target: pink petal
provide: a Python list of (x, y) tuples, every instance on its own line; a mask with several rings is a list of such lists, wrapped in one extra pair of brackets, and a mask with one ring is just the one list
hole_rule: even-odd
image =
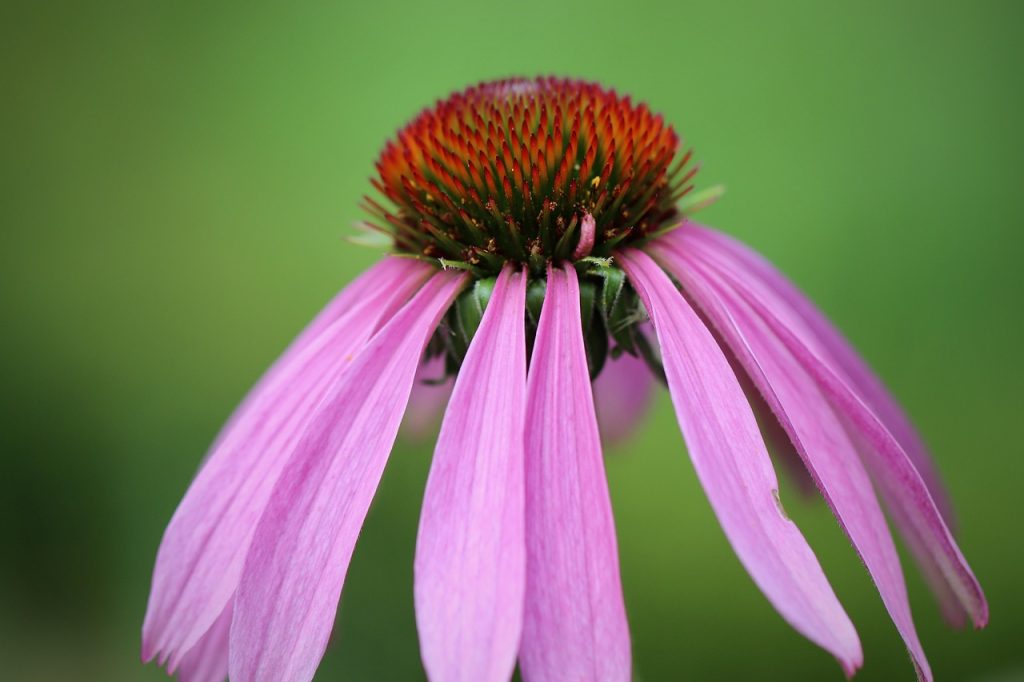
[(402, 425), (402, 432), (412, 440), (423, 440), (433, 435), (451, 395), (453, 383), (450, 377), (445, 378), (445, 360), (443, 356), (435, 356), (421, 363), (418, 369)]
[(951, 501), (926, 446), (900, 405), (885, 387), (883, 383), (829, 319), (783, 274), (762, 256), (737, 240), (717, 231), (691, 222), (666, 238), (686, 249), (687, 244), (698, 242), (728, 261), (747, 277), (756, 278), (797, 314), (824, 349), (826, 355), (834, 361), (836, 371), (871, 409), (902, 446), (923, 478), (947, 523), (952, 525), (954, 521)]
[(232, 606), (230, 602), (205, 635), (203, 635), (195, 646), (183, 656), (179, 670), (179, 679), (183, 682), (224, 682), (228, 675), (228, 652), (230, 628), (232, 617)]
[(921, 476), (900, 444), (842, 376), (836, 372), (808, 332), (792, 314), (786, 303), (771, 290), (755, 282), (746, 281), (728, 266), (703, 250), (693, 249), (696, 255), (749, 304), (814, 379), (855, 433), (864, 461), (909, 545), (931, 580), (944, 579), (939, 595), (950, 594), (956, 598), (978, 628), (987, 624), (988, 608), (981, 588), (956, 543)]
[(280, 454), (289, 451), (302, 433), (318, 402), (350, 363), (351, 358), (378, 327), (417, 289), (432, 269), (427, 265), (407, 259), (388, 258), (358, 279), (328, 306), (331, 315), (324, 313), (267, 374), (233, 418), (189, 488), (167, 528), (157, 556), (149, 604), (143, 628), (143, 658), (148, 660), (160, 653), (173, 670), (182, 657), (210, 627), (234, 594), (253, 531), (286, 458)]
[(520, 663), (524, 678), (531, 681), (592, 680), (629, 680), (631, 676), (630, 640), (620, 581), (616, 538), (581, 328), (579, 284), (573, 267), (549, 268), (546, 297), (542, 309), (529, 372), (526, 427), (526, 507), (527, 583)]
[(613, 358), (609, 355), (601, 372), (593, 384), (594, 402), (601, 433), (607, 443), (615, 443), (623, 441), (631, 435), (648, 410), (653, 393), (655, 378), (643, 360), (624, 352), (617, 358)]
[(594, 246), (596, 235), (596, 222), (593, 216), (589, 213), (585, 213), (581, 223), (581, 232), (578, 244), (573, 254), (573, 259), (576, 260), (589, 256)]
[(525, 568), (523, 501), (523, 429), (526, 391), (525, 322), (526, 276), (507, 267), (499, 276), (489, 303), (460, 370), (437, 443), (424, 498), (415, 558), (415, 601), (422, 656), (429, 678), (436, 681), (506, 681), (512, 676), (521, 631)]
[(812, 378), (752, 309), (712, 272), (708, 272), (700, 262), (675, 249), (670, 243), (654, 241), (648, 248), (694, 298), (722, 335), (786, 431), (840, 523), (867, 567), (894, 622), (910, 652), (921, 679), (931, 680), (931, 671), (913, 625), (904, 579), (895, 546), (870, 481), (854, 446), (828, 402)]
[(230, 668), (232, 680), (311, 680), (326, 647), (354, 544), (383, 471), (408, 399), (419, 358), (441, 317), (464, 283), (465, 275), (440, 271), (372, 338), (322, 404), (286, 464), (257, 526), (239, 586), (231, 635)]
[(835, 656), (849, 676), (862, 664), (862, 655), (858, 636), (827, 581), (818, 562), (796, 525), (785, 516), (778, 499), (778, 483), (753, 415), (726, 358), (703, 323), (669, 279), (645, 253), (633, 250), (619, 253), (619, 260), (648, 310), (659, 339), (670, 390), (696, 472), (732, 546), (757, 585), (783, 617), (800, 632)]

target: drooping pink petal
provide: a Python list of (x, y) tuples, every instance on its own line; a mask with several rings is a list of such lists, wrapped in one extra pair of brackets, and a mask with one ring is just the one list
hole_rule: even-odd
[(231, 680), (295, 682), (312, 680), (332, 630), (340, 593), (354, 545), (392, 447), (410, 393), (415, 372), (425, 346), (439, 320), (464, 283), (465, 274), (449, 271), (436, 273), (404, 307), (368, 342), (330, 394), (324, 399), (285, 466), (256, 529), (238, 589), (230, 643)]
[(688, 291), (722, 335), (788, 434), (833, 512), (867, 567), (894, 622), (905, 642), (921, 679), (930, 681), (931, 673), (912, 620), (904, 579), (895, 546), (870, 481), (857, 452), (828, 401), (817, 387), (813, 379), (750, 307), (697, 259), (692, 259), (669, 243), (655, 241), (647, 248)]
[(582, 334), (579, 287), (575, 269), (549, 267), (547, 288), (529, 370), (526, 427), (526, 515), (527, 583), (520, 663), (524, 679), (534, 682), (570, 680), (629, 680), (631, 676), (630, 638), (621, 588), (615, 532)]
[(683, 227), (666, 236), (667, 241), (675, 242), (685, 249), (686, 245), (696, 242), (728, 259), (748, 277), (757, 278), (798, 315), (836, 365), (837, 372), (876, 415), (902, 446), (924, 480), (950, 528), (954, 523), (953, 511), (949, 496), (927, 447), (902, 408), (881, 381), (844, 336), (807, 296), (765, 258), (737, 240), (713, 229), (689, 222)]
[(698, 249), (691, 250), (751, 307), (813, 378), (854, 434), (865, 464), (895, 520), (930, 581), (944, 578), (938, 596), (954, 596), (978, 628), (984, 626), (988, 618), (988, 607), (981, 588), (946, 524), (921, 476), (900, 444), (870, 408), (824, 356), (823, 352), (784, 301), (769, 288), (738, 276), (727, 264)]
[(602, 436), (608, 444), (620, 442), (629, 437), (647, 412), (652, 398), (655, 381), (654, 375), (643, 360), (624, 352), (617, 358), (608, 357), (601, 372), (593, 383), (594, 401), (598, 422)]
[(596, 235), (596, 222), (594, 216), (588, 212), (584, 214), (581, 223), (581, 232), (578, 244), (573, 254), (573, 259), (576, 260), (589, 256), (594, 246)]
[(526, 276), (507, 267), (499, 276), (488, 305), (459, 372), (439, 436), (424, 497), (415, 558), (415, 601), (422, 656), (429, 679), (440, 682), (505, 682), (512, 676), (521, 631), (525, 572), (523, 464), (523, 432), (526, 390), (525, 323)]
[(209, 628), (234, 594), (253, 531), (288, 453), (297, 441), (321, 399), (384, 319), (388, 318), (429, 275), (430, 266), (409, 259), (387, 258), (339, 295), (313, 326), (286, 354), (254, 390), (206, 460), (169, 523), (157, 555), (149, 603), (143, 628), (143, 659), (148, 660), (159, 654), (173, 672), (182, 657)]
[(409, 439), (422, 440), (432, 435), (439, 424), (446, 405), (452, 392), (453, 384), (451, 378), (445, 378), (445, 360), (443, 356), (435, 356), (421, 363), (418, 369), (402, 425), (402, 431)]
[[(898, 406), (877, 379), (828, 320), (788, 280), (757, 254), (729, 237), (710, 229), (689, 224), (672, 239), (678, 248), (702, 254), (704, 258), (733, 273), (743, 281), (760, 284), (760, 289), (772, 296), (772, 303), (777, 315), (783, 315), (788, 329), (799, 332), (800, 338), (849, 388), (876, 416), (885, 427), (903, 434), (902, 446), (917, 470), (948, 527), (953, 517), (951, 505), (928, 453)], [(956, 628), (965, 625), (968, 614), (928, 547), (928, 540), (915, 529), (905, 510), (894, 499), (901, 493), (882, 487), (881, 492), (894, 519), (899, 527), (938, 603), (946, 620)]]
[(619, 253), (619, 260), (646, 307), (658, 335), (670, 391), (695, 470), (728, 539), (754, 581), (777, 610), (795, 629), (834, 655), (849, 675), (863, 663), (858, 636), (830, 587), (813, 552), (794, 523), (784, 513), (778, 498), (778, 482), (751, 410), (726, 359), (711, 334), (665, 273), (643, 252), (630, 250)]
[(178, 672), (180, 682), (224, 682), (228, 674), (228, 652), (230, 628), (232, 617), (232, 605), (230, 601), (222, 613), (207, 632), (200, 639), (183, 657)]

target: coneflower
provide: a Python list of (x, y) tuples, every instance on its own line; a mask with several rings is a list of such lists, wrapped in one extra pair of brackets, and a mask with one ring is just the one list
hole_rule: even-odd
[(311, 680), (328, 643), (352, 552), (422, 366), (431, 381), (454, 377), (425, 492), (416, 549), (414, 595), (423, 664), (433, 682), (509, 680), (518, 662), (524, 680), (628, 680), (632, 670), (629, 631), (620, 581), (615, 530), (602, 458), (598, 413), (607, 439), (622, 436), (643, 410), (651, 376), (667, 383), (697, 476), (737, 557), (774, 607), (793, 627), (834, 656), (849, 676), (863, 663), (859, 639), (807, 542), (783, 509), (775, 472), (751, 403), (781, 429), (865, 564), (922, 680), (932, 676), (911, 618), (903, 574), (876, 491), (916, 557), (951, 622), (987, 623), (986, 599), (950, 532), (949, 504), (924, 446), (897, 403), (841, 335), (798, 290), (762, 258), (734, 240), (688, 219), (717, 194), (692, 192), (695, 169), (672, 127), (643, 105), (589, 82), (543, 78), (496, 81), (469, 88), (423, 112), (383, 149), (373, 184), (380, 196), (365, 199), (367, 234), (386, 238), (390, 253), (341, 292), (263, 377), (225, 427), (175, 513), (160, 545), (143, 632), (143, 656), (190, 680)]

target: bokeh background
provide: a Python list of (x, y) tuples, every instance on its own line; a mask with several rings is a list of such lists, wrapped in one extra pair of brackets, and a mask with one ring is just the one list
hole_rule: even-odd
[[(382, 142), (422, 107), (466, 83), (505, 75), (551, 73), (598, 79), (648, 102), (676, 125), (704, 162), (699, 185), (726, 184), (728, 193), (702, 217), (754, 245), (782, 266), (837, 320), (906, 405), (930, 443), (959, 508), (962, 545), (991, 598), (992, 624), (983, 632), (948, 631), (915, 571), (906, 564), (918, 628), (936, 673), (945, 680), (1024, 680), (1022, 377), (1024, 74), (1023, 5), (1016, 2), (609, 2), (402, 3), (381, 0), (361, 3), (239, 3), (75, 2), (0, 4), (0, 449), (0, 677), (6, 680), (159, 680), (164, 673), (138, 662), (138, 643), (153, 557), (164, 527), (212, 437), (248, 387), (322, 303), (378, 255), (345, 242)], [(639, 434), (607, 455), (639, 679), (842, 679), (837, 664), (790, 629), (771, 609), (735, 560), (695, 479), (664, 393)], [(417, 516), (431, 448), (399, 444), (356, 552), (333, 645), (319, 679), (421, 680), (411, 600), (411, 569)], [(912, 668), (865, 572), (823, 504), (801, 501), (789, 485), (785, 503), (808, 535), (862, 637), (867, 661), (859, 680), (912, 679)]]

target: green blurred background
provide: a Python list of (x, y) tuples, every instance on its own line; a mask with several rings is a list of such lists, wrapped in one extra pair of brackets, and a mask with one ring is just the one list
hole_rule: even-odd
[[(702, 217), (756, 246), (788, 271), (850, 335), (908, 408), (930, 442), (959, 507), (962, 545), (991, 598), (992, 625), (982, 633), (947, 631), (917, 574), (906, 564), (919, 631), (939, 679), (1024, 680), (1021, 501), (1022, 257), (1024, 6), (1016, 2), (559, 3), (535, 2), (272, 4), (156, 3), (2, 3), (0, 10), (0, 313), (0, 530), (0, 678), (16, 680), (158, 680), (163, 672), (138, 663), (138, 642), (153, 557), (165, 524), (217, 429), (252, 382), (324, 301), (377, 256), (345, 242), (382, 142), (422, 107), (469, 82), (506, 75), (549, 73), (595, 78), (646, 101), (676, 125), (704, 162), (699, 185), (726, 183), (728, 195)], [(837, 664), (790, 629), (759, 594), (730, 551), (685, 456), (667, 397), (662, 394), (640, 434), (608, 457), (637, 672), (640, 679), (842, 679)], [(421, 680), (411, 601), (411, 567), (418, 510), (431, 446), (398, 446), (351, 566), (336, 638), (322, 665), (320, 679)], [(862, 637), (866, 659), (860, 680), (912, 679), (912, 668), (865, 572), (825, 507), (788, 494), (787, 505), (807, 533)]]

